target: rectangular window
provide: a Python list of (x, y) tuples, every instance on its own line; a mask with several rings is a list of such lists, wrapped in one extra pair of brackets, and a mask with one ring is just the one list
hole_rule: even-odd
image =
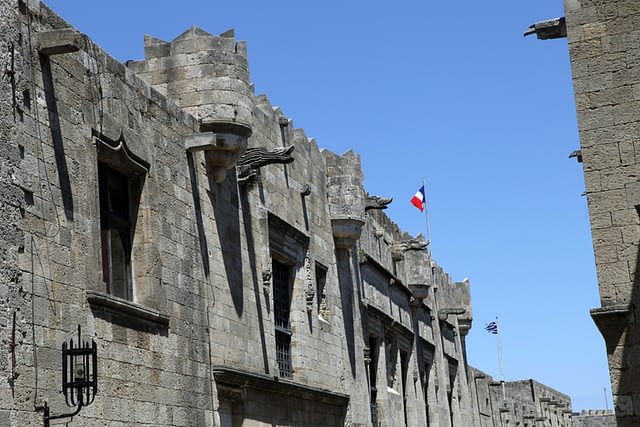
[(291, 332), (289, 318), (291, 298), (290, 285), (290, 270), (288, 266), (273, 259), (273, 287), (275, 331), (276, 345), (276, 354), (280, 377), (289, 378), (292, 376), (291, 352)]
[(377, 381), (378, 357), (379, 353), (378, 344), (378, 339), (374, 336), (369, 336), (369, 343), (370, 359), (369, 370), (370, 392), (370, 408), (373, 427), (378, 425), (377, 395), (377, 387), (376, 389)]
[(100, 216), (103, 276), (107, 292), (115, 296), (129, 300), (133, 299), (131, 259), (133, 232), (131, 189), (130, 178), (102, 163), (98, 163), (99, 182)]
[(327, 275), (327, 268), (317, 262), (315, 266), (316, 290), (317, 292), (318, 314), (325, 318), (328, 317), (328, 307), (326, 297), (326, 292), (325, 288)]
[(400, 357), (402, 389), (403, 403), (403, 407), (404, 425), (407, 426), (408, 424), (407, 408), (408, 400), (407, 388), (408, 362), (409, 362), (407, 353), (404, 351), (400, 351)]

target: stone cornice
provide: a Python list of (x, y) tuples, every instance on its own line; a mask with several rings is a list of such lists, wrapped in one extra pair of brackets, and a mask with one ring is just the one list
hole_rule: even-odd
[(227, 387), (231, 387), (240, 389), (245, 388), (257, 389), (263, 392), (273, 393), (335, 405), (346, 407), (349, 402), (349, 396), (345, 394), (332, 391), (298, 383), (283, 379), (262, 374), (249, 372), (224, 366), (214, 366), (212, 369), (216, 382)]

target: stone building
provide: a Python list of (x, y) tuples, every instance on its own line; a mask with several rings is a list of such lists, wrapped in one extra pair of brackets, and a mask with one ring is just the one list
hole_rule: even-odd
[(585, 410), (578, 413), (573, 413), (573, 427), (616, 427), (617, 425), (615, 414), (610, 410)]
[(342, 155), (323, 150), (264, 96), (253, 94), (244, 42), (235, 42), (232, 30), (216, 37), (194, 26), (171, 42), (145, 37), (145, 60), (120, 64), (37, 0), (0, 0), (0, 60), (5, 73), (0, 83), (0, 227), (0, 345), (0, 426), (40, 425), (46, 405), (52, 417), (72, 412), (60, 394), (62, 378), (61, 347), (80, 330), (97, 344), (97, 397), (74, 417), (73, 425), (260, 426), (428, 426), (569, 425), (570, 398), (534, 382), (499, 384), (467, 364), (465, 338), (472, 325), (469, 281), (454, 282), (432, 258), (422, 237), (407, 236), (383, 211), (390, 200), (366, 193), (359, 155), (349, 151)]
[(502, 382), (496, 381), (487, 374), (477, 369), (470, 367), (469, 372), (472, 396), (475, 406), (475, 426), (481, 427), (508, 426), (532, 427), (537, 426), (574, 426), (570, 397), (532, 379), (527, 380)]
[(601, 302), (601, 307), (592, 309), (591, 314), (605, 341), (617, 421), (620, 426), (640, 426), (640, 317), (639, 251), (640, 247), (640, 152), (639, 137), (640, 125), (640, 48), (638, 36), (640, 32), (640, 3), (634, 0), (564, 0), (565, 18), (532, 25), (532, 32), (537, 32), (540, 38), (568, 37), (580, 138), (580, 149), (574, 153), (583, 166)]

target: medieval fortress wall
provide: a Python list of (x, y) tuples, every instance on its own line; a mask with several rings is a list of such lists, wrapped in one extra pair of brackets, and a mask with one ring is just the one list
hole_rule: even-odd
[(640, 424), (640, 329), (638, 325), (640, 301), (640, 287), (638, 281), (638, 267), (640, 243), (640, 218), (638, 214), (640, 205), (640, 163), (638, 139), (640, 120), (638, 107), (640, 103), (640, 51), (637, 46), (640, 32), (640, 3), (632, 0), (597, 1), (587, 0), (565, 0), (566, 22), (580, 137), (581, 152), (600, 294), (601, 306), (590, 311), (605, 341), (617, 422), (621, 426), (634, 426)]
[(322, 149), (264, 96), (253, 93), (244, 43), (235, 41), (232, 31), (214, 36), (195, 26), (170, 42), (145, 37), (145, 59), (121, 64), (37, 0), (0, 0), (0, 60), (8, 72), (0, 82), (1, 221), (0, 318), (0, 426), (39, 425), (45, 400), (54, 414), (70, 412), (60, 395), (60, 347), (80, 326), (98, 344), (99, 392), (94, 402), (73, 419), (74, 425), (268, 426), (279, 425), (330, 426), (342, 425), (483, 426), (546, 421), (565, 426), (571, 423), (570, 398), (536, 382), (500, 384), (467, 364), (465, 337), (473, 325), (469, 281), (454, 282), (432, 258), (424, 240), (407, 235), (382, 211), (389, 201), (366, 192), (360, 156), (350, 151), (340, 155)]

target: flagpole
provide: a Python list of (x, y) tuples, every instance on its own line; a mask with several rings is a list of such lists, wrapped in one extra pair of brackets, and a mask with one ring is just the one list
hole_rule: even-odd
[(500, 330), (501, 330), (498, 319), (498, 316), (496, 316), (496, 321), (497, 331), (496, 335), (497, 341), (498, 354), (500, 374), (501, 378), (501, 382), (503, 398), (503, 403), (506, 403), (505, 383), (504, 378), (504, 373), (503, 360), (501, 344), (500, 335)]
[(427, 187), (424, 179), (423, 178), (422, 183), (424, 190), (424, 208), (425, 214), (426, 228), (427, 236), (428, 250), (430, 255), (432, 252), (431, 248), (432, 248), (430, 232), (429, 217), (428, 213), (429, 209), (428, 210), (427, 202), (428, 198), (426, 197), (427, 191)]

